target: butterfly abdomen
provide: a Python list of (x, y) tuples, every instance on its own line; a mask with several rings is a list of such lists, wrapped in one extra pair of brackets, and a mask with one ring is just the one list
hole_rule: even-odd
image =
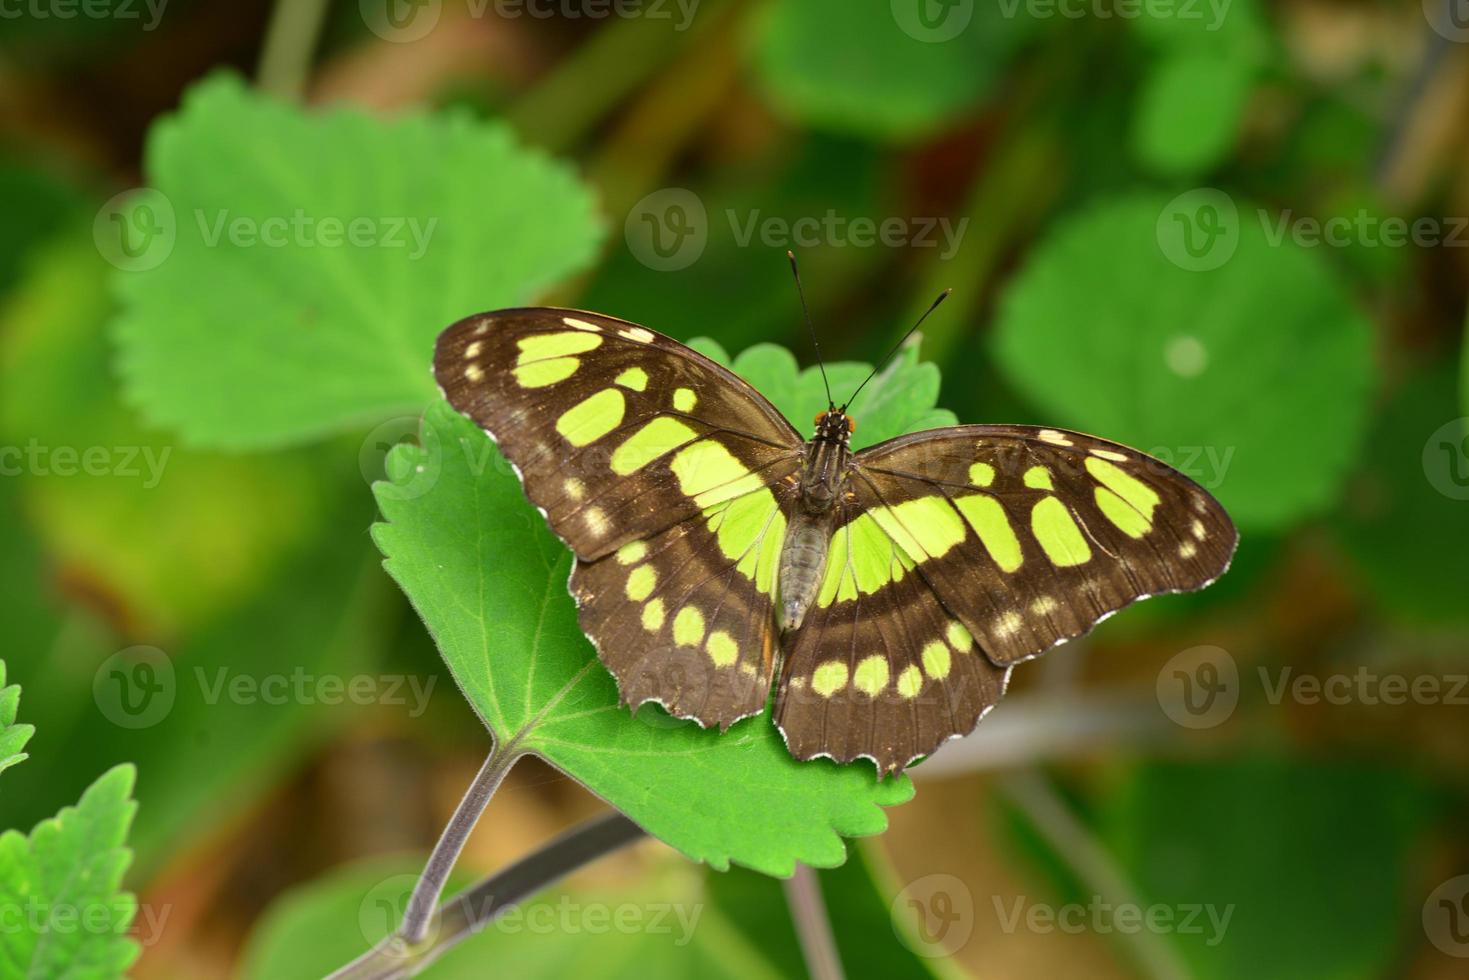
[(779, 624), (782, 632), (798, 629), (814, 599), (823, 577), (835, 516), (834, 510), (819, 515), (799, 510), (789, 524), (782, 548), (778, 572)]

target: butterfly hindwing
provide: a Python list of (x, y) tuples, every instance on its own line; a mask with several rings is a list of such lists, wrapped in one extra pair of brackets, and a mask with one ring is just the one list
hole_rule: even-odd
[(873, 549), (859, 560), (867, 564), (862, 577), (888, 575), (885, 586), (871, 593), (858, 593), (850, 600), (812, 607), (799, 630), (786, 638), (787, 654), (775, 716), (792, 754), (800, 760), (826, 755), (840, 762), (870, 757), (881, 772), (895, 771), (954, 735), (968, 733), (1003, 694), (1010, 670), (990, 662), (955, 615), (945, 607), (922, 576), (915, 575), (897, 546), (863, 535), (859, 510), (844, 513), (829, 560), (845, 562), (854, 549)]
[[(1131, 602), (1151, 595), (1202, 588), (1225, 571), (1236, 545), (1236, 530), (1219, 504), (1188, 478), (1135, 450), (1070, 431), (1013, 426), (962, 426), (899, 437), (855, 455), (843, 510), (831, 542), (822, 590), (791, 646), (782, 674), (782, 691), (807, 692), (798, 704), (780, 704), (778, 717), (796, 755), (829, 754), (841, 761), (868, 755), (884, 771), (899, 768), (953, 736), (966, 734), (1002, 692), (1008, 667), (1088, 631), (1097, 622)], [(863, 662), (871, 664), (866, 684), (857, 683)]]
[(618, 678), (621, 700), (635, 707), (647, 701), (656, 701), (675, 716), (723, 728), (763, 709), (770, 689), (777, 649), (772, 609), (775, 574), (786, 526), (785, 509), (788, 483), (719, 504), (705, 519), (681, 523), (646, 540), (635, 541), (594, 562), (578, 562), (570, 584), (603, 661)]
[(488, 431), (522, 478), (527, 495), (578, 558), (571, 582), (583, 628), (616, 678), (625, 702), (659, 701), (675, 715), (722, 727), (763, 707), (771, 680), (774, 640), (770, 633), (776, 566), (790, 502), (790, 475), (799, 467), (802, 440), (775, 408), (738, 377), (686, 347), (636, 324), (587, 312), (539, 308), (502, 311), (461, 320), (439, 337), (434, 372), (450, 403)]

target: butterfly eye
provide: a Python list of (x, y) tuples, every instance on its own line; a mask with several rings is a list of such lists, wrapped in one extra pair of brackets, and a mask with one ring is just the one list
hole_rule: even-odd
[(820, 425), (826, 414), (825, 412), (818, 412), (813, 421), (813, 425)]
[(846, 423), (849, 434), (854, 433), (857, 426), (856, 421), (852, 416), (846, 416)]

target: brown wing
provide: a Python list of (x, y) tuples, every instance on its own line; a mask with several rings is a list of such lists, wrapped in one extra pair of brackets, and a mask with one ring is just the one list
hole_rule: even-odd
[[(674, 340), (626, 321), (582, 311), (530, 307), (483, 314), (459, 321), (440, 335), (435, 352), (435, 377), (450, 403), (486, 430), (520, 472), (528, 497), (544, 511), (553, 529), (583, 561), (599, 559), (629, 541), (643, 539), (699, 515), (710, 500), (777, 482), (781, 468), (798, 460), (802, 440), (775, 408), (739, 377)], [(708, 450), (698, 457), (702, 471), (717, 479), (720, 466), (734, 477), (718, 487), (698, 478), (681, 481), (671, 467), (678, 450), (698, 445)], [(683, 491), (682, 485), (699, 485), (701, 501)], [(734, 463), (714, 453), (716, 444)]]
[(856, 457), (852, 487), (863, 508), (898, 508), (891, 522), (901, 530), (925, 509), (957, 517), (960, 536), (943, 555), (920, 562), (919, 569), (941, 599), (958, 614), (994, 663), (1008, 665), (1033, 657), (1062, 641), (1084, 634), (1101, 620), (1134, 601), (1155, 595), (1204, 589), (1228, 569), (1239, 534), (1220, 503), (1188, 477), (1137, 450), (1077, 432), (1019, 426), (962, 426), (901, 437), (863, 451)]
[(1150, 595), (1203, 588), (1227, 569), (1238, 534), (1221, 506), (1191, 480), (1133, 449), (1073, 432), (1013, 426), (962, 426), (901, 437), (858, 453), (845, 495), (844, 515), (832, 540), (823, 586), (805, 624), (788, 641), (776, 717), (797, 757), (828, 753), (840, 761), (870, 756), (882, 772), (900, 768), (950, 737), (967, 733), (1003, 692), (1008, 667), (1082, 633), (1119, 608)]
[(656, 700), (678, 716), (723, 726), (762, 709), (771, 679), (771, 610), (775, 565), (784, 531), (790, 474), (799, 466), (801, 439), (775, 408), (738, 377), (683, 345), (636, 324), (584, 311), (538, 308), (509, 310), (471, 317), (450, 327), (438, 338), (435, 375), (450, 403), (487, 431), (519, 473), (529, 498), (578, 557), (570, 585), (580, 607), (580, 621), (630, 704)]

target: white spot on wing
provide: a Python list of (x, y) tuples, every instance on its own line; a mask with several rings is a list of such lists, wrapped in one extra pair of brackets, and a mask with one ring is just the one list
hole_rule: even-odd
[(566, 325), (576, 329), (591, 332), (601, 332), (601, 327), (587, 321), (571, 317), (563, 317), (563, 321)]
[(1041, 429), (1038, 434), (1039, 438), (1043, 441), (1057, 445), (1072, 447), (1073, 443), (1068, 440), (1065, 435), (1057, 431), (1049, 429)]
[(625, 338), (641, 343), (650, 343), (655, 339), (655, 335), (650, 331), (643, 328), (634, 326), (624, 329), (618, 331), (619, 335)]

